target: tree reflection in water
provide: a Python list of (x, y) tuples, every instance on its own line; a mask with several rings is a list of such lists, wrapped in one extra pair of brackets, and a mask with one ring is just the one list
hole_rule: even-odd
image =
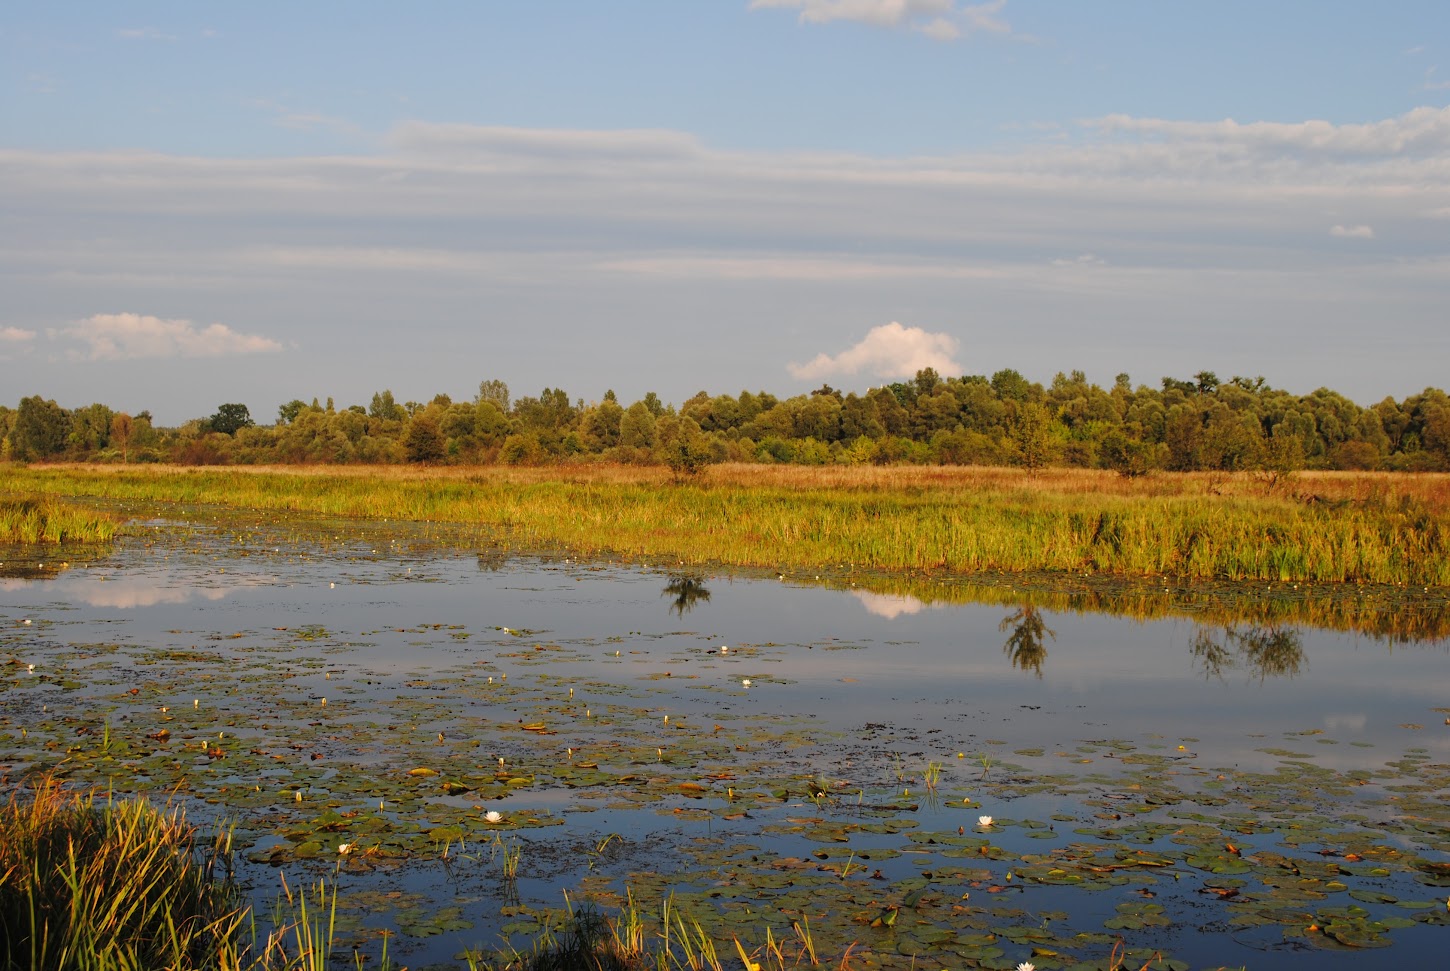
[(1242, 628), (1228, 627), (1222, 628), (1222, 640), (1218, 640), (1209, 628), (1199, 628), (1191, 648), (1193, 655), (1202, 666), (1206, 677), (1223, 678), (1223, 672), (1242, 665), (1261, 681), (1271, 677), (1292, 677), (1300, 673), (1306, 662), (1300, 632), (1296, 629), (1271, 625)]
[(710, 594), (701, 577), (689, 575), (677, 575), (670, 578), (661, 595), (674, 597), (669, 609), (680, 617), (694, 608), (699, 601), (709, 601)]
[(1045, 637), (1055, 638), (1055, 632), (1046, 626), (1039, 609), (1032, 605), (1024, 605), (1000, 622), (999, 631), (1011, 631), (1002, 649), (1010, 658), (1013, 666), (1024, 671), (1031, 669), (1040, 680), (1042, 676), (1042, 666), (1047, 656)]

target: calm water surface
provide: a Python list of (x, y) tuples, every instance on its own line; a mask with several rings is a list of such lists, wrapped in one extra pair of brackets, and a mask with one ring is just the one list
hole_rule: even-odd
[[(1446, 816), (1397, 806), (1396, 785), (1418, 785), (1417, 803), (1446, 805), (1445, 763), (1450, 762), (1450, 663), (1444, 641), (1402, 644), (1314, 628), (1199, 625), (1190, 619), (1145, 621), (1019, 605), (950, 604), (789, 579), (737, 579), (644, 566), (462, 555), (365, 536), (285, 542), (254, 533), (166, 526), (96, 562), (44, 579), (0, 578), (0, 770), (12, 788), (26, 771), (68, 759), (74, 779), (158, 795), (184, 775), (197, 812), (237, 816), (251, 852), (321, 844), (271, 861), (299, 876), (335, 873), (348, 893), (393, 893), (394, 907), (360, 905), (356, 942), (375, 950), (377, 928), (402, 929), (391, 948), (414, 966), (452, 961), (464, 947), (491, 946), (585, 882), (605, 901), (625, 886), (677, 886), (728, 913), (751, 912), (722, 936), (788, 920), (801, 901), (752, 875), (791, 859), (831, 889), (808, 891), (820, 910), (810, 918), (897, 961), (1055, 966), (1103, 958), (1109, 947), (1087, 940), (1057, 959), (1034, 951), (1031, 937), (997, 941), (998, 953), (941, 950), (941, 940), (868, 920), (927, 888), (916, 925), (967, 933), (983, 922), (1106, 935), (1201, 966), (1360, 967), (1363, 954), (1234, 909), (1261, 889), (1268, 854), (1345, 852), (1347, 824), (1366, 842), (1447, 864)], [(1382, 894), (1369, 917), (1421, 914), (1398, 901), (1446, 905), (1446, 891), (1406, 864), (1377, 875), (1346, 864), (1344, 888), (1263, 902), (1264, 911), (1297, 907), (1321, 926), (1327, 908), (1368, 907), (1348, 892)], [(1035, 861), (1084, 844), (1179, 854), (1170, 867), (1121, 873), (1119, 882), (1089, 889), (1029, 879)], [(303, 838), (294, 831), (328, 807), (357, 819), (377, 801), (390, 825), (461, 826), (462, 848), (378, 832), (399, 856), (336, 861), (348, 824)], [(1208, 885), (1225, 877), (1189, 861), (1177, 825), (1216, 826), (1256, 862), (1241, 891), (1222, 899)], [(1432, 966), (1450, 943), (1450, 929), (1418, 922), (1385, 930), (1396, 960)], [(1103, 923), (1153, 899), (1171, 920), (1123, 930)], [(639, 781), (601, 785), (562, 769), (590, 755), (602, 770)], [(276, 893), (275, 868), (259, 861), (243, 871), (259, 900)], [(1296, 813), (1329, 828), (1320, 842), (1285, 839)], [(104, 724), (130, 746), (110, 759), (95, 754), (95, 729)], [(524, 848), (516, 884), (500, 880), (500, 843)], [(216, 732), (229, 757), (208, 760), (181, 747)], [(530, 781), (491, 789), (500, 756)], [(952, 851), (920, 852), (930, 832), (959, 839)], [(1136, 821), (1165, 823), (1152, 833), (1112, 833)], [(425, 916), (456, 913), (455, 926), (428, 929)], [(439, 779), (460, 779), (472, 792), (440, 793)], [(439, 778), (410, 779), (408, 767), (437, 767)], [(844, 865), (835, 848), (868, 855)], [(175, 740), (145, 742), (163, 726)]]

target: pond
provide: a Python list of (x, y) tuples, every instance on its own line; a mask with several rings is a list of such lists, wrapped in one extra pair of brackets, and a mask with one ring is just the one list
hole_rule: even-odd
[(664, 901), (728, 946), (733, 935), (750, 947), (806, 929), (829, 967), (852, 945), (851, 967), (1100, 966), (1358, 968), (1366, 948), (1390, 947), (1400, 963), (1434, 967), (1450, 943), (1450, 665), (1437, 600), (1429, 617), (1399, 624), (1361, 596), (1349, 622), (1316, 627), (1313, 610), (1232, 612), (1214, 594), (1135, 596), (1132, 615), (1085, 610), (1084, 600), (1000, 576), (968, 586), (920, 580), (911, 590), (862, 577), (735, 576), (653, 565), (458, 550), (429, 527), (216, 519), (153, 521), (84, 565), (14, 548), (0, 553), (0, 771), (10, 792), (31, 772), (55, 768), (71, 783), (183, 802), (193, 820), (235, 822), (243, 877), (263, 913), (283, 886), (335, 880), (347, 952), (388, 953), (412, 967), (458, 967), (466, 952), (491, 954), (506, 938), (522, 949), (569, 904), (659, 912)]

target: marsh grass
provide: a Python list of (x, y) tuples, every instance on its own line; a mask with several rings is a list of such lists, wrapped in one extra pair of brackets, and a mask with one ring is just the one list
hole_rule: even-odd
[(81, 509), (59, 503), (49, 497), (0, 497), (0, 542), (27, 544), (55, 544), (65, 542), (103, 542), (112, 539), (116, 526), (114, 519), (95, 510)]
[[(645, 913), (631, 895), (618, 914), (609, 918), (588, 907), (575, 910), (571, 905), (560, 923), (546, 927), (526, 953), (516, 950), (498, 956), (493, 962), (470, 960), (470, 966), (488, 971), (727, 971), (715, 938), (701, 921), (684, 917), (666, 897), (657, 918)], [(775, 971), (820, 965), (808, 921), (792, 924), (790, 937), (777, 940), (768, 926), (764, 944), (749, 950), (736, 936), (730, 936), (730, 944), (747, 970)]]
[[(203, 840), (178, 807), (158, 809), (145, 799), (102, 802), (96, 793), (65, 790), (52, 778), (42, 776), (27, 799), (17, 790), (0, 810), (0, 971), (149, 971), (163, 968), (193, 971), (326, 971), (335, 966), (337, 888), (324, 882), (296, 892), (285, 883), (271, 915), (270, 933), (261, 939), (253, 913), (233, 877), (231, 828), (221, 826), (211, 838)], [(376, 971), (391, 969), (385, 941)]]
[(76, 467), (15, 470), (19, 485), (54, 495), (201, 504), (351, 518), (464, 523), (515, 549), (567, 549), (579, 555), (636, 557), (675, 564), (710, 564), (800, 572), (890, 571), (945, 576), (997, 571), (1209, 580), (1450, 586), (1450, 475), (1306, 474), (1270, 489), (1248, 476), (1163, 475), (1134, 480), (1088, 470), (1059, 470), (1035, 476), (1007, 469), (835, 468), (716, 466), (687, 484), (673, 484), (663, 470), (600, 467), (529, 470), (183, 469)]
[(153, 968), (238, 969), (244, 966), (247, 915), (230, 871), (230, 832), (221, 829), (210, 841), (201, 840), (178, 808), (162, 812), (143, 800), (100, 803), (94, 794), (68, 792), (46, 779), (24, 801), (17, 792), (0, 811), (0, 967), (7, 969), (148, 969)]
[[(273, 930), (266, 940), (261, 954), (251, 971), (328, 971), (334, 966), (333, 956), (337, 948), (338, 887), (336, 883), (320, 880), (311, 886), (294, 890), (286, 882), (284, 873), (282, 894), (276, 900), (271, 919)], [(375, 971), (390, 971), (394, 966), (388, 955), (387, 940), (385, 935)], [(354, 952), (354, 965), (361, 969), (363, 960), (359, 953)]]

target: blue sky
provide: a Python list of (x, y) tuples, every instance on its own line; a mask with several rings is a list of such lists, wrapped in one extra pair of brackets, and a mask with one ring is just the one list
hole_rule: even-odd
[(243, 400), (262, 421), (292, 397), (361, 402), (387, 387), (401, 400), (471, 396), (482, 378), (503, 378), (518, 395), (558, 385), (579, 399), (754, 390), (796, 394), (822, 382), (860, 391), (930, 363), (952, 374), (1015, 368), (1037, 381), (1076, 367), (1106, 385), (1122, 370), (1143, 384), (1202, 370), (1260, 376), (1298, 393), (1327, 385), (1365, 403), (1445, 384), (1450, 341), (1450, 5), (1431, 2), (1117, 3), (929, 0), (670, 0), (531, 3), (7, 3), (0, 14), (0, 352), (5, 404), (37, 392), (72, 407), (98, 400), (174, 423)]

